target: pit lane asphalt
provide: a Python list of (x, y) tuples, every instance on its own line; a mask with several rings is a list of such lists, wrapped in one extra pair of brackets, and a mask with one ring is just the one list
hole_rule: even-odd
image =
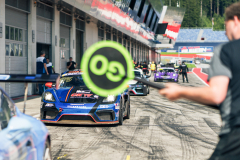
[[(93, 126), (63, 125), (48, 125), (52, 143), (51, 148), (54, 159), (95, 160), (123, 160), (127, 159), (136, 160), (151, 160), (155, 159), (174, 160), (198, 160), (207, 159), (212, 153), (218, 141), (218, 133), (221, 125), (219, 111), (206, 107), (206, 106), (182, 99), (174, 102), (171, 102), (159, 95), (156, 89), (151, 88), (149, 96), (131, 96), (131, 116), (129, 120), (125, 119), (122, 126), (115, 125)], [(181, 77), (179, 84), (186, 86), (205, 86), (194, 74), (188, 74), (190, 83), (182, 83)], [(35, 109), (31, 109), (31, 114), (35, 113), (39, 115), (39, 107)], [(35, 103), (39, 102), (36, 106), (40, 106), (40, 97), (39, 100), (35, 100)]]

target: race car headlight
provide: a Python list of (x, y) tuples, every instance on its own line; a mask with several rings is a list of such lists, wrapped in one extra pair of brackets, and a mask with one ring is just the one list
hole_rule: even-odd
[(156, 76), (159, 76), (159, 74), (156, 74)]
[(103, 99), (103, 102), (114, 102), (116, 97), (113, 95), (109, 95), (109, 96)]
[(55, 100), (54, 96), (51, 94), (53, 93), (47, 92), (44, 94), (44, 99), (45, 101), (49, 101), (54, 102)]
[(173, 76), (176, 76), (176, 74), (173, 74)]

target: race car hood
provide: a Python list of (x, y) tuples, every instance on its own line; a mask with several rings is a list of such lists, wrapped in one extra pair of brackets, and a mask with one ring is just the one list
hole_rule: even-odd
[(99, 96), (95, 94), (89, 89), (85, 86), (80, 86), (80, 87), (62, 88), (61, 88), (57, 90), (56, 89), (56, 93), (59, 98), (60, 102), (75, 103), (96, 103), (98, 100)]
[(157, 77), (165, 76), (176, 77), (177, 75), (177, 73), (173, 72), (159, 72), (156, 74), (159, 74), (155, 76)]
[(64, 102), (68, 93), (71, 88), (61, 88), (57, 90), (56, 91), (57, 96), (59, 100), (59, 101)]

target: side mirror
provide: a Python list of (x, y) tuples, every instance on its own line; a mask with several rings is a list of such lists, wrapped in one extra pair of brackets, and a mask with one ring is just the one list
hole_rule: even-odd
[(46, 87), (51, 88), (52, 88), (52, 82), (47, 82), (45, 85)]
[(8, 137), (11, 139), (18, 135), (19, 133), (23, 132), (27, 132), (31, 130), (32, 126), (32, 124), (27, 120), (23, 118), (19, 117), (12, 117), (9, 122), (8, 126), (7, 130), (8, 128)]

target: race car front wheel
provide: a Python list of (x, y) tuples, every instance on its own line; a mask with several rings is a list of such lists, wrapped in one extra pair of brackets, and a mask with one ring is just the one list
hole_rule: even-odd
[(120, 103), (119, 116), (119, 125), (122, 125), (123, 123), (123, 112), (122, 101), (122, 99)]
[(52, 160), (51, 151), (51, 149), (50, 144), (48, 140), (46, 140), (45, 145), (44, 153), (43, 158), (43, 160)]
[(128, 119), (130, 119), (130, 105), (128, 100), (125, 104), (127, 109), (127, 114), (125, 118)]

